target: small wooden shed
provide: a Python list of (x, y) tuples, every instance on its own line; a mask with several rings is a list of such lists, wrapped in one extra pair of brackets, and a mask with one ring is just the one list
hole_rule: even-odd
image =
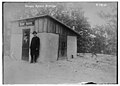
[(15, 57), (20, 60), (30, 61), (31, 57), (30, 55), (30, 51), (29, 47), (31, 42), (32, 36), (33, 38), (32, 32), (35, 31), (39, 34), (36, 35), (40, 38), (40, 50), (39, 55), (38, 62), (41, 61), (54, 61), (62, 59), (69, 59), (73, 56), (74, 57), (76, 57), (77, 53), (77, 36), (79, 36), (79, 34), (72, 29), (67, 26), (58, 20), (48, 15), (45, 15), (37, 17), (23, 19), (12, 22), (11, 33), (11, 48), (10, 50), (12, 54), (14, 54)]

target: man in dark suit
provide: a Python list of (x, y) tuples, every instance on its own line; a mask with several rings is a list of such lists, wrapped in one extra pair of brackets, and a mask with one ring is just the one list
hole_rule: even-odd
[(35, 31), (32, 33), (34, 36), (32, 39), (30, 47), (31, 53), (31, 63), (33, 63), (37, 61), (37, 58), (39, 55), (40, 41), (39, 37), (37, 37), (37, 32)]

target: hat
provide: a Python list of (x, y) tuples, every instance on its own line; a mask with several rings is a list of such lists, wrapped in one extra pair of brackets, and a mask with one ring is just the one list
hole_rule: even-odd
[(32, 34), (37, 34), (36, 30), (35, 32), (34, 30)]

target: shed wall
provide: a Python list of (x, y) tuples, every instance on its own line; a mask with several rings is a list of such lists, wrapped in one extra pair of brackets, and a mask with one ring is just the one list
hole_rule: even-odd
[[(11, 33), (11, 38), (10, 47), (11, 57), (17, 59), (17, 60), (21, 60), (22, 58), (21, 59), (22, 55), (22, 41), (23, 35), (22, 30), (25, 29), (30, 29), (30, 41), (29, 41), (30, 43), (33, 36), (32, 33), (34, 30), (38, 30), (36, 29), (38, 28), (35, 29), (35, 26), (25, 26), (21, 27), (19, 26), (19, 22), (14, 22), (13, 24), (12, 22)], [(30, 57), (30, 51), (29, 53), (29, 59)]]
[(40, 56), (39, 54), (38, 62), (45, 61), (56, 61), (57, 60), (58, 52), (58, 42), (59, 36), (55, 34), (51, 33), (38, 33), (38, 35), (40, 39), (40, 54), (39, 52)]
[(11, 58), (18, 60), (21, 60), (22, 50), (22, 34), (12, 34), (11, 37), (11, 46), (10, 50), (11, 54)]

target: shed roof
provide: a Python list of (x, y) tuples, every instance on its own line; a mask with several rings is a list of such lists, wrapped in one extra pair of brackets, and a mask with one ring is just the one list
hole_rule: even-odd
[(80, 34), (68, 26), (64, 24), (64, 23), (53, 17), (49, 15), (42, 15), (40, 16), (27, 18), (16, 20), (17, 21), (28, 20), (32, 19), (36, 19), (41, 18), (48, 17), (63, 25), (64, 26), (75, 33), (76, 35), (80, 36)]

